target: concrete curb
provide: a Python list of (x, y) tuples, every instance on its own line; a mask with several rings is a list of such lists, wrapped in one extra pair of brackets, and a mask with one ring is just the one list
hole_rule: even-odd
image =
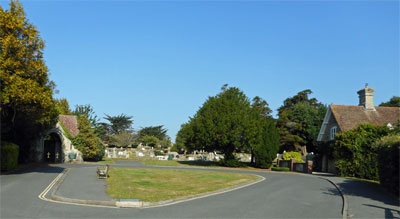
[(348, 219), (350, 218), (348, 212), (348, 201), (346, 196), (337, 184), (331, 180), (327, 178), (322, 177), (318, 177), (320, 178), (328, 181), (329, 182), (334, 185), (341, 195), (343, 202), (342, 213), (343, 219)]
[(109, 201), (87, 200), (68, 198), (56, 195), (56, 191), (57, 192), (64, 181), (64, 179), (69, 175), (70, 168), (67, 168), (62, 176), (56, 181), (55, 186), (52, 191), (50, 195), (50, 199), (54, 201), (84, 205), (92, 205), (100, 207), (102, 206), (105, 207), (130, 208), (149, 208), (160, 207), (179, 203), (183, 202), (220, 194), (236, 190), (247, 187), (265, 180), (265, 178), (261, 176), (254, 174), (250, 174), (257, 176), (258, 180), (250, 182), (244, 183), (229, 187), (214, 191), (182, 197), (174, 199), (167, 200), (156, 202), (151, 202), (129, 201), (114, 201), (116, 200)]

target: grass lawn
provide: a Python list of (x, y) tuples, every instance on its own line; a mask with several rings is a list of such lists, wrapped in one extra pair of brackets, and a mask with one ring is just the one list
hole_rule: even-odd
[(202, 171), (186, 170), (159, 169), (125, 168), (119, 168), (111, 167), (109, 173), (110, 176), (107, 180), (107, 192), (113, 199), (139, 199), (140, 201), (151, 202), (166, 200), (189, 195), (198, 194), (213, 191), (251, 181), (258, 179), (258, 177), (254, 175), (234, 173), (224, 172)]
[(95, 162), (97, 163), (112, 164), (114, 163), (114, 160), (111, 158), (102, 158), (102, 160), (100, 161)]
[[(199, 167), (224, 167), (219, 164), (219, 162), (211, 161), (185, 161), (167, 160), (145, 160), (140, 162), (144, 165), (161, 166), (179, 166), (194, 167), (192, 166)], [(252, 169), (257, 169), (249, 165), (251, 164), (243, 163), (243, 167), (239, 167), (241, 168)]]

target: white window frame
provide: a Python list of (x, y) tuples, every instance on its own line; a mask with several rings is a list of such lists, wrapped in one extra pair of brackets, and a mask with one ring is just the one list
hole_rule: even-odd
[(330, 133), (330, 140), (334, 140), (335, 138), (335, 134), (337, 131), (337, 126), (333, 126), (332, 128), (331, 126)]

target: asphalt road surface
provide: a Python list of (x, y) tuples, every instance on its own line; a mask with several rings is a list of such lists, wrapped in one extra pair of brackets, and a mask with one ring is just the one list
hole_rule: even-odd
[[(74, 205), (50, 202), (39, 199), (38, 196), (56, 177), (64, 168), (84, 168), (89, 165), (69, 165), (62, 164), (55, 166), (43, 166), (0, 176), (0, 211), (0, 218), (343, 218), (341, 213), (343, 202), (340, 193), (332, 184), (325, 180), (317, 177), (298, 174), (286, 174), (267, 172), (248, 172), (265, 177), (266, 180), (250, 186), (229, 192), (167, 206), (143, 209), (122, 209)], [(126, 166), (139, 167), (135, 165)], [(120, 166), (124, 164), (115, 164)], [(80, 192), (84, 194), (85, 190)]]

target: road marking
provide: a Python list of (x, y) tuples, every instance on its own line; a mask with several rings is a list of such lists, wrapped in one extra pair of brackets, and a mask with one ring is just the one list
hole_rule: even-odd
[(46, 198), (47, 193), (52, 189), (52, 188), (65, 173), (68, 170), (66, 169), (57, 176), (46, 188), (43, 192), (39, 194), (38, 198), (45, 201), (57, 203), (74, 205), (85, 206), (93, 207), (110, 208), (117, 208), (119, 207), (109, 206), (103, 206), (87, 204), (76, 203), (54, 200)]

